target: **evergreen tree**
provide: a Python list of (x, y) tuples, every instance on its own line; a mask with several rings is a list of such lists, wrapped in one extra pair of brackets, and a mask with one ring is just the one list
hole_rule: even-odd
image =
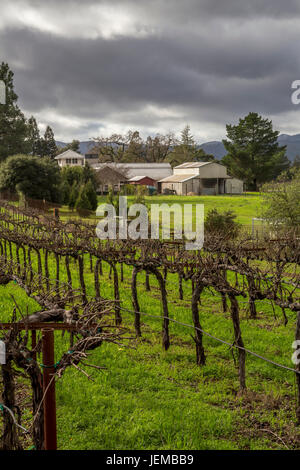
[(58, 150), (56, 144), (53, 131), (51, 127), (47, 126), (42, 144), (42, 156), (47, 156), (53, 159), (54, 159), (57, 154)]
[(78, 185), (74, 180), (73, 186), (72, 184), (71, 189), (69, 197), (68, 205), (71, 210), (73, 210), (75, 206), (78, 196), (79, 188), (78, 190)]
[(40, 134), (36, 119), (32, 116), (28, 119), (27, 126), (27, 138), (29, 147), (29, 151), (32, 155), (36, 156), (40, 156), (41, 154), (41, 141)]
[(197, 161), (197, 148), (193, 137), (191, 134), (189, 125), (186, 125), (181, 134), (181, 140), (179, 144), (175, 146), (173, 150), (170, 154), (167, 159), (171, 164), (172, 166), (176, 166), (186, 162)]
[(214, 156), (211, 154), (207, 154), (200, 146), (195, 152), (195, 160), (199, 162), (212, 162), (216, 160)]
[(71, 143), (69, 145), (69, 149), (75, 151), (75, 152), (79, 152), (80, 148), (80, 141), (78, 140), (73, 139)]
[(89, 180), (86, 185), (85, 187), (85, 191), (88, 199), (90, 203), (91, 210), (95, 211), (96, 210), (98, 205), (97, 194), (95, 190), (94, 186), (91, 180)]
[(8, 156), (20, 153), (28, 153), (28, 144), (26, 140), (27, 134), (27, 129), (26, 120), (23, 114), (17, 105), (17, 101), (18, 97), (14, 90), (13, 78), (14, 76), (7, 63), (2, 62), (0, 66), (0, 80), (4, 81), (6, 88), (6, 104), (0, 104), (0, 160), (5, 160)]
[(72, 188), (68, 183), (67, 181), (62, 181), (59, 188), (60, 198), (60, 202), (63, 204), (67, 205), (69, 204), (70, 196)]
[(187, 148), (194, 149), (195, 145), (194, 137), (191, 134), (190, 126), (187, 124), (181, 133), (181, 144), (187, 147)]
[(90, 203), (86, 189), (86, 186), (82, 185), (80, 189), (78, 197), (75, 204), (75, 208), (77, 211), (86, 210), (92, 210), (91, 203)]
[(277, 141), (279, 132), (273, 130), (272, 121), (263, 118), (256, 113), (251, 112), (243, 119), (239, 119), (239, 124), (235, 126), (231, 125), (226, 126), (228, 140), (223, 140), (223, 143), (228, 153), (222, 161), (228, 168), (232, 176), (242, 179), (248, 184), (249, 189), (257, 191), (259, 184), (269, 181), (277, 177), (281, 172), (289, 167), (289, 161), (285, 154), (286, 146), (280, 147)]
[(94, 169), (92, 168), (86, 163), (84, 167), (81, 167), (82, 173), (81, 181), (83, 184), (87, 184), (90, 180), (92, 184), (93, 186), (95, 190), (97, 186), (96, 179), (96, 173)]

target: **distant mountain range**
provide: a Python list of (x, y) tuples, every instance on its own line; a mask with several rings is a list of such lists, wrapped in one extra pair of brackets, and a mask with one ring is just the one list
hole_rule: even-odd
[[(79, 147), (79, 152), (83, 155), (87, 153), (95, 144), (95, 142), (91, 141), (81, 141)], [(62, 148), (69, 144), (60, 141), (56, 141), (56, 144), (58, 148)]]
[[(289, 159), (293, 161), (296, 155), (300, 155), (300, 134), (291, 135), (285, 134), (280, 134), (278, 138), (279, 145), (286, 145), (287, 147), (286, 153)], [(214, 155), (215, 158), (220, 159), (226, 154), (226, 151), (222, 142), (223, 141), (210, 141), (199, 145), (208, 154)], [(87, 154), (88, 150), (92, 148), (95, 142), (91, 141), (81, 141), (80, 144), (79, 150), (81, 154)], [(56, 145), (60, 148), (65, 147), (67, 144), (63, 142), (56, 141)]]
[[(292, 161), (295, 159), (296, 155), (300, 155), (300, 134), (291, 135), (285, 134), (280, 134), (278, 138), (278, 143), (282, 146), (286, 145), (286, 153), (289, 159)], [(206, 153), (211, 154), (215, 156), (215, 158), (221, 159), (226, 153), (225, 147), (221, 141), (210, 141), (212, 142), (207, 142), (200, 145)]]

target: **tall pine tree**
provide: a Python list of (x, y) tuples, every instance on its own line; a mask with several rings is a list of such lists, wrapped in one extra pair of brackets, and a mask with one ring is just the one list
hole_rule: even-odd
[(279, 132), (273, 130), (272, 121), (266, 119), (251, 111), (245, 118), (239, 120), (239, 124), (235, 126), (231, 125), (226, 126), (228, 140), (223, 140), (223, 143), (228, 153), (225, 156), (222, 161), (228, 168), (232, 175), (245, 181), (248, 185), (249, 189), (257, 191), (259, 185), (275, 178), (284, 170), (288, 168), (290, 163), (285, 154), (286, 146), (280, 147), (277, 140)]
[(18, 97), (15, 93), (13, 79), (14, 75), (7, 63), (2, 62), (0, 66), (0, 79), (5, 83), (6, 89), (6, 104), (0, 104), (0, 159), (1, 161), (5, 160), (8, 156), (23, 153), (28, 153), (27, 129), (26, 120), (23, 114), (17, 104)]
[(197, 148), (195, 142), (190, 130), (190, 126), (186, 125), (184, 129), (182, 130), (180, 143), (174, 147), (173, 151), (170, 153), (167, 159), (171, 164), (172, 166), (176, 166), (186, 162), (196, 161), (197, 152)]
[(29, 151), (32, 155), (36, 156), (40, 156), (42, 151), (42, 144), (39, 130), (36, 119), (32, 116), (28, 119), (27, 125), (28, 133), (28, 139)]
[(47, 126), (42, 144), (42, 156), (48, 156), (53, 159), (54, 159), (57, 154), (58, 149), (57, 148), (52, 128), (49, 126)]

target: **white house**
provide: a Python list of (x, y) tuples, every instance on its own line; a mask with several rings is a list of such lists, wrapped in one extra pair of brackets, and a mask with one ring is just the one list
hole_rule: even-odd
[(73, 166), (84, 166), (85, 164), (85, 157), (82, 155), (72, 150), (68, 150), (64, 152), (55, 157), (55, 159), (60, 167)]
[(227, 168), (219, 163), (213, 162), (187, 162), (173, 168), (173, 174), (165, 178), (158, 180), (159, 188), (162, 193), (169, 191), (171, 191), (179, 195), (185, 195), (192, 193), (199, 195), (212, 195), (230, 193), (243, 193), (243, 181), (231, 178), (227, 173)]

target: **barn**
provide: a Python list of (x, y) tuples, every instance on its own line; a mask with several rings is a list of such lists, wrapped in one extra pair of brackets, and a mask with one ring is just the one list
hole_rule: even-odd
[(243, 193), (243, 182), (232, 177), (227, 174), (227, 169), (225, 166), (215, 162), (186, 162), (173, 168), (173, 175), (167, 177), (158, 181), (158, 190), (162, 193), (172, 192), (179, 195), (187, 195), (190, 193), (198, 195), (212, 195), (234, 193)]
[(141, 185), (157, 187), (157, 183), (154, 179), (147, 176), (134, 176), (134, 177), (129, 179), (129, 184), (136, 185)]
[(104, 194), (108, 192), (110, 187), (113, 188), (114, 192), (119, 192), (122, 185), (128, 183), (127, 178), (124, 174), (114, 167), (106, 165), (102, 169), (96, 171), (96, 179), (98, 187), (97, 188), (97, 193)]

